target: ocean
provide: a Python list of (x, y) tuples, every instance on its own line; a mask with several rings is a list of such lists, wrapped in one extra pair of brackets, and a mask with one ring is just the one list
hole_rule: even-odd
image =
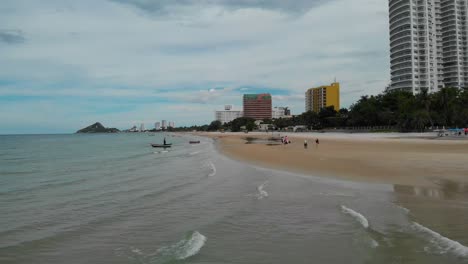
[[(272, 170), (253, 166), (229, 159), (218, 152), (215, 140), (182, 134), (134, 134), (21, 135), (15, 136), (0, 136), (0, 263), (146, 263), (418, 263), (468, 263), (468, 186), (455, 182), (434, 180), (436, 188), (428, 188), (383, 184), (366, 184)], [(165, 150), (150, 147), (150, 143), (162, 143), (164, 137), (174, 146)], [(188, 140), (201, 140), (200, 144), (190, 145)]]

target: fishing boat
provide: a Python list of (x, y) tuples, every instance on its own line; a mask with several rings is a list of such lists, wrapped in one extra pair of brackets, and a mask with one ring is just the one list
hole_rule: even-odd
[(152, 144), (150, 145), (154, 148), (168, 148), (172, 147), (172, 143), (168, 144)]
[(200, 144), (200, 141), (189, 141), (190, 144)]

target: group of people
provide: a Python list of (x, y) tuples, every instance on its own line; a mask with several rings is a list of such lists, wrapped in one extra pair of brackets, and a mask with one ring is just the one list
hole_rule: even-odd
[(288, 137), (289, 136), (283, 136), (285, 137), (281, 137), (282, 143), (283, 144), (291, 144), (291, 142)]
[[(308, 144), (307, 140), (304, 140), (304, 148), (307, 149), (308, 148)], [(319, 139), (317, 138), (315, 141), (317, 148), (319, 144)]]
[[(285, 137), (281, 137), (281, 140), (282, 144), (290, 144), (292, 143), (290, 139), (289, 140), (288, 136), (283, 136)], [(308, 147), (308, 141), (306, 140), (304, 140), (304, 148), (307, 149)], [(318, 147), (319, 143), (319, 139), (317, 138), (315, 141), (316, 146)]]

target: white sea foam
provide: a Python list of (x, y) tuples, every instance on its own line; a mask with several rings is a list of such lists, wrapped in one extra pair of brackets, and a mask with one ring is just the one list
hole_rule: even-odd
[(131, 251), (136, 254), (141, 255), (143, 254), (141, 250), (137, 248), (132, 248)]
[(198, 154), (202, 151), (198, 151), (194, 152), (188, 154), (191, 156), (193, 156)]
[(410, 210), (406, 208), (399, 205), (394, 205), (398, 208), (401, 209), (404, 213), (409, 214), (410, 212)]
[(181, 260), (196, 255), (201, 249), (204, 245), (207, 239), (205, 236), (200, 233), (196, 231), (195, 231), (190, 238), (186, 241), (185, 242), (182, 248), (182, 249), (177, 256), (177, 258)]
[(216, 168), (214, 164), (210, 161), (209, 164), (209, 166), (211, 170), (211, 172), (208, 176), (210, 177), (215, 176), (217, 171), (216, 172)]
[(373, 248), (377, 248), (379, 245), (379, 243), (375, 240), (371, 238), (369, 244), (370, 242), (370, 247)]
[(167, 153), (170, 152), (166, 150), (164, 151), (152, 152), (155, 154)]
[(268, 192), (264, 190), (265, 185), (269, 182), (267, 181), (265, 181), (265, 182), (257, 187), (257, 191), (258, 191), (257, 197), (258, 199), (262, 199), (268, 197)]
[(456, 241), (450, 239), (426, 227), (415, 222), (413, 222), (413, 226), (417, 231), (422, 232), (430, 236), (430, 242), (437, 248), (439, 253), (445, 253), (450, 252), (460, 257), (468, 257), (468, 247), (465, 246)]
[(188, 237), (180, 241), (173, 245), (159, 249), (158, 253), (163, 256), (173, 258), (179, 260), (183, 260), (195, 255), (199, 252), (206, 242), (207, 238), (203, 235), (197, 231), (195, 231)]
[(342, 212), (346, 214), (350, 215), (358, 221), (364, 228), (368, 228), (369, 226), (368, 220), (361, 214), (343, 205), (341, 205)]

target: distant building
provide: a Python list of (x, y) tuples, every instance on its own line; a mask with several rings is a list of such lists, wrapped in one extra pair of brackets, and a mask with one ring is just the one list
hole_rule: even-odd
[(133, 126), (132, 128), (128, 129), (128, 132), (138, 132), (137, 126)]
[(232, 110), (234, 111), (215, 111), (215, 120), (219, 121), (223, 124), (228, 123), (234, 120), (243, 116), (242, 111), (238, 111)]
[(314, 88), (309, 89), (305, 94), (305, 108), (306, 112), (309, 111), (320, 112), (321, 109), (326, 107), (333, 106), (337, 112), (340, 108), (340, 87), (339, 83), (335, 82), (328, 86), (322, 86)]
[(155, 125), (155, 129), (157, 130), (161, 130), (161, 123), (160, 122), (156, 122)]
[(143, 123), (141, 123), (140, 128), (140, 132), (144, 132), (145, 131), (145, 127)]
[(162, 120), (162, 124), (161, 128), (163, 129), (167, 129), (167, 121), (166, 120)]
[(233, 110), (233, 106), (231, 105), (225, 105), (224, 111), (215, 111), (215, 120), (219, 121), (223, 124), (228, 123), (234, 120), (243, 116), (243, 112), (238, 110)]
[(175, 128), (175, 122), (171, 121), (168, 123), (168, 127), (173, 128)]
[(286, 118), (290, 118), (292, 117), (290, 109), (287, 107), (274, 107), (272, 111), (272, 119)]
[(271, 119), (272, 117), (272, 98), (270, 94), (264, 93), (266, 94), (244, 94), (243, 99), (243, 113), (244, 117), (248, 117), (256, 120)]

